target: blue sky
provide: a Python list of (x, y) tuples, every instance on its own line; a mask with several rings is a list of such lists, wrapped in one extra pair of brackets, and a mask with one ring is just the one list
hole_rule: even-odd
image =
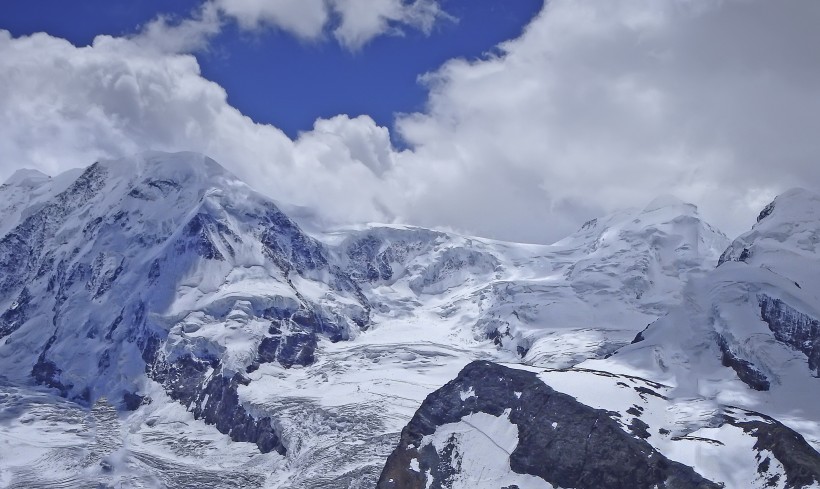
[[(403, 29), (404, 34), (380, 36), (354, 52), (331, 40), (302, 40), (274, 28), (244, 33), (234, 24), (228, 25), (203, 49), (196, 52), (203, 75), (226, 89), (229, 103), (258, 122), (272, 123), (292, 137), (312, 128), (315, 119), (340, 114), (356, 115), (367, 114), (382, 126), (392, 126), (394, 114), (422, 111), (427, 93), (417, 76), (434, 70), (449, 59), (459, 57), (470, 59), (480, 57), (499, 43), (519, 36), (523, 28), (542, 7), (543, 0), (445, 0), (441, 7), (452, 18), (440, 20), (429, 34), (410, 28)], [(192, 0), (86, 0), (75, 2), (60, 0), (0, 2), (0, 27), (17, 36), (43, 31), (81, 46), (89, 44), (99, 34), (120, 36), (132, 34), (159, 14), (170, 15), (179, 20), (189, 15), (200, 3)]]

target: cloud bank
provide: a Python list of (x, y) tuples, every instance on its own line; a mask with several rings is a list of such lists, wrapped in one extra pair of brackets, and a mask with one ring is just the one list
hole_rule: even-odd
[(207, 39), (229, 15), (247, 29), (269, 24), (308, 40), (325, 34), (331, 16), (342, 15), (331, 35), (352, 49), (399, 24), (428, 30), (439, 12), (434, 3), (381, 1), (378, 9), (365, 2), (219, 0), (205, 6), (192, 20), (172, 25), (161, 19), (133, 38), (98, 37), (91, 46), (79, 47), (45, 34), (19, 38), (0, 32), (0, 179), (20, 167), (34, 167), (50, 173), (147, 149), (206, 152), (263, 192), (281, 201), (307, 206), (331, 222), (396, 221), (451, 228), (501, 239), (550, 242), (572, 231), (585, 219), (626, 206), (641, 206), (660, 193), (670, 193), (699, 204), (704, 215), (731, 235), (749, 227), (760, 207), (779, 192), (796, 185), (820, 188), (820, 64), (815, 46), (820, 46), (820, 3), (812, 1), (714, 0), (708, 2), (635, 0), (552, 0), (517, 39), (505, 43), (481, 61), (454, 59), (420, 79), (430, 91), (424, 112), (397, 116), (394, 131), (411, 149), (399, 151), (390, 144), (390, 132), (367, 117), (318, 119), (313, 129), (292, 140), (273, 126), (256, 123), (228, 104), (224, 89), (201, 76), (196, 57), (183, 53)]

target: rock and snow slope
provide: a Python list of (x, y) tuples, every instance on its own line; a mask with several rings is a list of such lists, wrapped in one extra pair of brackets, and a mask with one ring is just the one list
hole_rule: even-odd
[(378, 488), (552, 488), (756, 488), (817, 487), (820, 482), (820, 456), (800, 435), (770, 417), (736, 407), (724, 406), (700, 398), (673, 398), (674, 388), (634, 376), (577, 368), (559, 370), (507, 367), (488, 362), (473, 362), (452, 381), (429, 396), (402, 433), (401, 441), (389, 458), (378, 482)]
[[(236, 388), (248, 382), (245, 374), (262, 363), (275, 361), (286, 366), (311, 363), (318, 334), (336, 341), (351, 337), (369, 323), (367, 303), (357, 285), (342, 271), (327, 261), (325, 247), (305, 234), (273, 205), (203, 155), (185, 154), (146, 154), (129, 160), (94, 163), (59, 193), (36, 195), (9, 207), (16, 210), (2, 222), (9, 230), (0, 240), (0, 365), (7, 378), (20, 383), (32, 378), (38, 383), (58, 389), (64, 397), (88, 404), (104, 396), (119, 406), (134, 409), (147, 399), (148, 381), (158, 383), (173, 398), (235, 440), (256, 442), (263, 451), (285, 451), (270, 417), (253, 417), (237, 400)], [(13, 196), (15, 188), (48, 184), (37, 177), (12, 180), (3, 190)]]
[(659, 317), (680, 301), (683, 282), (714, 267), (729, 239), (700, 219), (694, 206), (669, 197), (658, 199), (642, 210), (625, 211), (584, 224), (578, 232), (551, 246), (506, 243), (406, 227), (373, 227), (355, 232), (348, 231), (331, 237), (342, 242), (338, 247), (352, 277), (362, 282), (376, 310), (392, 318), (417, 315), (418, 310), (437, 308), (443, 319), (458, 317), (479, 337), (488, 337), (501, 347), (523, 357), (524, 363), (551, 366), (567, 366), (608, 352), (631, 341), (636, 331)]
[[(664, 458), (664, 470), (679, 463), (693, 468), (703, 479), (732, 488), (820, 487), (820, 403), (820, 386), (817, 371), (820, 277), (817, 244), (820, 240), (820, 196), (804, 190), (791, 190), (765, 208), (753, 229), (733, 242), (723, 254), (717, 269), (688, 281), (681, 304), (637, 335), (633, 343), (605, 359), (591, 359), (571, 369), (538, 369), (518, 365), (472, 364), (442, 389), (429, 396), (403, 432), (401, 443), (391, 456), (380, 479), (380, 487), (580, 487), (716, 487), (659, 470), (644, 471), (645, 464)], [(571, 396), (587, 409), (601, 409), (596, 419), (621, 426), (618, 431), (589, 424), (581, 414), (567, 418), (578, 406), (555, 408), (553, 390)], [(496, 446), (480, 433), (497, 433), (501, 417), (516, 425), (507, 446)], [(637, 439), (647, 442), (629, 462), (619, 461), (620, 449)], [(607, 482), (602, 474), (617, 474), (626, 466), (629, 472)], [(536, 409), (528, 398), (548, 394)], [(532, 376), (511, 394), (509, 387), (528, 375)], [(493, 467), (485, 474), (476, 467)]]
[[(638, 333), (690, 295), (683, 284), (712, 270), (729, 241), (699, 218), (695, 207), (672, 198), (659, 198), (644, 209), (626, 211), (587, 223), (575, 234), (551, 246), (506, 243), (411, 227), (374, 225), (310, 236), (272, 204), (203, 155), (149, 153), (125, 160), (100, 163), (50, 179), (41, 175), (19, 174), (0, 189), (0, 367), (5, 377), (0, 392), (14, 407), (1, 414), (0, 442), (18, 446), (20, 457), (0, 459), (0, 482), (28, 487), (103, 483), (133, 487), (373, 487), (402, 430), (427, 396), (476, 359), (555, 369), (595, 360), (630, 342)], [(90, 427), (110, 403), (120, 410), (102, 423), (120, 434), (115, 450), (98, 457)], [(508, 424), (496, 423), (498, 445), (515, 445)], [(67, 413), (67, 425), (53, 426), (55, 410)], [(793, 317), (792, 311), (772, 306), (772, 317)], [(625, 360), (616, 368), (633, 371), (641, 367)], [(789, 306), (808, 315), (809, 311), (793, 300)]]
[(735, 240), (722, 256), (720, 265), (708, 275), (691, 281), (685, 290), (684, 303), (640, 334), (634, 343), (608, 360), (591, 362), (591, 367), (610, 370), (627, 369), (674, 386), (678, 396), (699, 396), (763, 412), (801, 430), (816, 447), (820, 447), (820, 383), (818, 369), (820, 350), (820, 236), (820, 196), (809, 191), (797, 189), (785, 193), (764, 209), (753, 229)]

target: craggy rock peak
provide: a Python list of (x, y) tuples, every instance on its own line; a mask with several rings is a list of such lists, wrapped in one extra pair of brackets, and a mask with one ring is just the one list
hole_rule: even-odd
[(802, 436), (771, 417), (740, 408), (719, 405), (703, 399), (673, 398), (674, 388), (635, 376), (580, 368), (535, 371), (480, 361), (467, 365), (455, 379), (429, 396), (403, 431), (399, 444), (390, 456), (380, 477), (379, 488), (477, 488), (516, 487), (520, 489), (579, 488), (729, 488), (808, 488), (820, 483), (820, 455)]
[[(451, 437), (443, 447), (430, 442), (432, 436), (445, 425), (464, 422), (470, 425), (471, 416), (477, 413), (506, 418), (517, 427), (518, 443), (509, 455), (510, 473), (531, 475), (557, 487), (588, 488), (692, 488), (715, 489), (721, 486), (705, 479), (691, 468), (669, 460), (642, 439), (624, 431), (609, 412), (588, 407), (568, 395), (557, 392), (542, 382), (535, 373), (506, 367), (489, 362), (477, 361), (466, 366), (455, 379), (429, 396), (403, 431), (399, 445), (389, 457), (378, 483), (380, 489), (450, 488), (462, 477), (473, 479), (477, 474), (463, 474), (461, 465), (466, 451), (481, 450), (481, 447), (460, 445)], [(473, 428), (481, 431), (482, 424)]]

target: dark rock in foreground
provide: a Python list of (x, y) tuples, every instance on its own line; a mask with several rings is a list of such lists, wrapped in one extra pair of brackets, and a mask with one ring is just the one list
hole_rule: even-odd
[[(437, 428), (448, 423), (457, 423), (467, 416), (478, 412), (500, 417), (509, 409), (509, 420), (518, 427), (518, 445), (510, 455), (511, 472), (536, 476), (555, 486), (581, 489), (590, 488), (717, 488), (721, 486), (702, 477), (691, 468), (668, 459), (645, 441), (624, 431), (610, 412), (592, 408), (580, 403), (570, 396), (557, 392), (545, 384), (532, 372), (509, 368), (489, 362), (477, 361), (466, 366), (455, 379), (428, 397), (402, 433), (399, 445), (389, 457), (376, 487), (386, 489), (444, 488), (450, 486), (459, 469), (452, 446), (438, 452), (432, 444), (423, 444), (423, 438), (436, 432)], [(463, 393), (468, 391), (475, 394), (462, 400)]]

